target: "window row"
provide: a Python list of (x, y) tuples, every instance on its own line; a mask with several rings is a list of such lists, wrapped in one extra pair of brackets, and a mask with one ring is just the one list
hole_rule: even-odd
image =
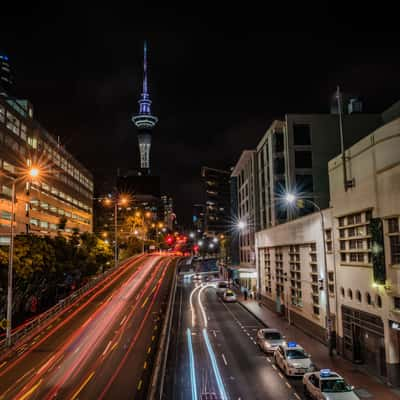
[[(382, 308), (382, 299), (380, 295), (378, 293), (375, 297), (375, 301), (373, 304), (371, 293), (367, 292), (363, 295), (360, 290), (356, 290), (355, 293), (355, 300), (356, 300), (360, 303), (364, 302), (368, 305), (372, 306), (375, 305), (380, 308)], [(350, 287), (347, 291), (342, 287), (341, 286), (340, 291), (342, 298), (347, 298), (352, 301), (353, 299), (353, 291)]]
[[(47, 222), (47, 221), (40, 220), (35, 218), (31, 218), (30, 221), (30, 225), (41, 229), (52, 230), (57, 230), (58, 228), (57, 224)], [(70, 228), (65, 228), (64, 231), (68, 233), (72, 233), (72, 229)]]

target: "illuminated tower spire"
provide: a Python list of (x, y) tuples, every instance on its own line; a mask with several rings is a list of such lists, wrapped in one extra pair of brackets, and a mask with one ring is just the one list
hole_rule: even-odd
[(151, 132), (158, 121), (158, 117), (151, 115), (151, 102), (148, 90), (147, 71), (147, 43), (144, 42), (143, 74), (143, 81), (142, 92), (139, 101), (139, 113), (133, 116), (132, 120), (138, 130), (138, 138), (140, 154), (140, 166), (143, 171), (148, 174), (150, 173), (150, 159), (151, 137)]

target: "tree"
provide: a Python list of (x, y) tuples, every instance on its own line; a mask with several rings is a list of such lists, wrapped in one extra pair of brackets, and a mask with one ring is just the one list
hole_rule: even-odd
[(67, 222), (68, 221), (66, 217), (65, 216), (61, 216), (59, 219), (59, 221), (57, 225), (57, 228), (60, 230), (65, 230)]

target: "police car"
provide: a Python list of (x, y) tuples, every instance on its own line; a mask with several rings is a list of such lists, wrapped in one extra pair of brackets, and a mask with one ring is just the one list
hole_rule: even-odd
[(304, 349), (295, 342), (291, 341), (291, 342), (284, 343), (278, 346), (277, 350), (274, 353), (274, 359), (276, 364), (284, 371), (286, 375), (291, 376), (301, 376), (308, 372), (311, 372), (315, 370), (315, 368), (311, 360), (310, 355), (306, 353)]
[(352, 386), (348, 385), (340, 375), (328, 369), (322, 369), (322, 370), (315, 372), (305, 374), (303, 378), (304, 393), (306, 397), (316, 400), (360, 400), (358, 396), (354, 392)]

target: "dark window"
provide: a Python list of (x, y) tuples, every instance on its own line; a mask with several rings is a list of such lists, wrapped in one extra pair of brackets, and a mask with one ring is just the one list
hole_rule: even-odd
[(400, 297), (393, 297), (394, 304), (394, 308), (396, 309), (400, 309)]
[(396, 236), (391, 236), (390, 239), (391, 259), (391, 264), (400, 264), (400, 236)]
[(382, 299), (380, 295), (377, 295), (376, 298), (376, 303), (379, 308), (382, 308)]
[(312, 155), (311, 151), (303, 151), (297, 150), (299, 151), (295, 151), (295, 168), (312, 168)]
[(397, 217), (395, 218), (390, 218), (388, 221), (389, 233), (395, 233), (399, 232), (399, 228), (398, 219)]
[(311, 193), (314, 191), (313, 184), (313, 176), (311, 175), (296, 175), (296, 186), (301, 193)]
[(284, 150), (284, 140), (283, 133), (275, 133), (274, 138), (275, 136), (275, 152), (283, 152)]
[(285, 172), (285, 167), (284, 158), (275, 158), (274, 161), (274, 173), (277, 174), (284, 174)]
[(310, 145), (311, 143), (310, 130), (310, 126), (305, 124), (294, 124), (293, 129), (294, 141), (294, 145)]
[(371, 305), (371, 301), (372, 301), (370, 293), (367, 292), (366, 295), (366, 301), (368, 305)]

